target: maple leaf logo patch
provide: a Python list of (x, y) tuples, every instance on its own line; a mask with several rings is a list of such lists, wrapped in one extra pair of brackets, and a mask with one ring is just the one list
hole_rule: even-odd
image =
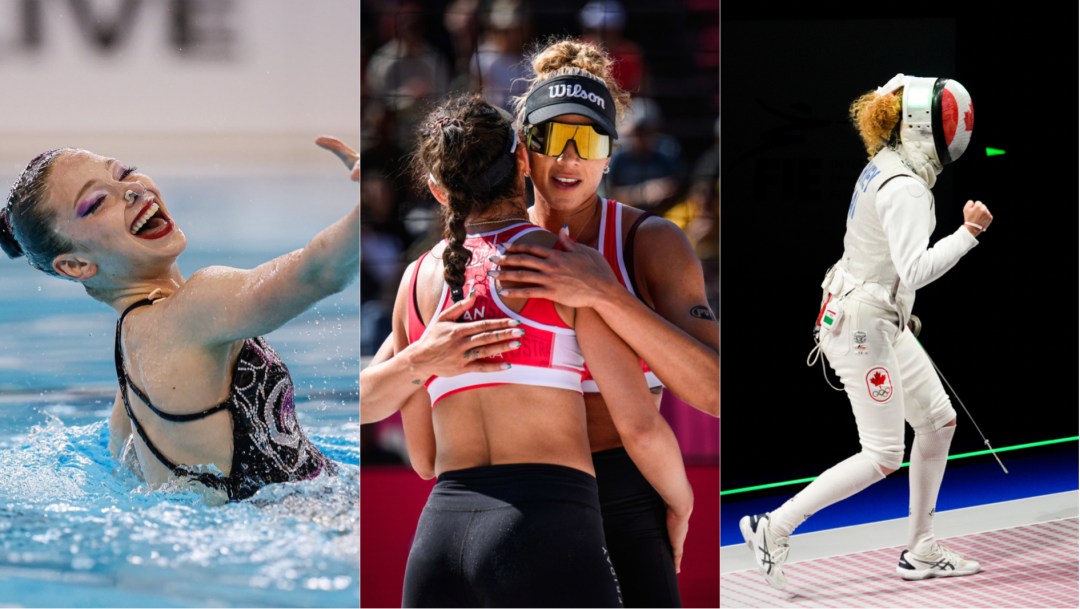
[(890, 375), (887, 369), (879, 366), (871, 369), (867, 372), (866, 377), (867, 388), (870, 396), (873, 400), (880, 403), (884, 403), (889, 401), (893, 394), (893, 386)]

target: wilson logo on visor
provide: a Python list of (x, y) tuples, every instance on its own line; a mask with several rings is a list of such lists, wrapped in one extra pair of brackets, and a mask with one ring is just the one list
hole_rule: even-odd
[(597, 105), (602, 109), (606, 109), (605, 101), (602, 97), (591, 92), (586, 91), (580, 84), (556, 84), (548, 87), (549, 97), (551, 98), (572, 97), (584, 99)]

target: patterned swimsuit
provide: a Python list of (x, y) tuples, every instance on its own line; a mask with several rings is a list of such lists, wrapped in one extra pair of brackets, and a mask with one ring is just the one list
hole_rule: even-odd
[[(276, 353), (262, 337), (246, 339), (239, 353), (233, 371), (229, 396), (224, 402), (197, 413), (180, 415), (164, 412), (155, 407), (148, 396), (128, 378), (125, 369), (121, 338), (123, 320), (133, 309), (151, 304), (150, 300), (144, 299), (128, 307), (117, 321), (115, 351), (116, 370), (125, 409), (133, 428), (156, 458), (177, 476), (191, 478), (211, 487), (225, 490), (232, 501), (245, 499), (267, 484), (311, 479), (322, 472), (336, 473), (336, 466), (307, 439), (296, 417), (293, 384), (287, 368)], [(221, 411), (228, 411), (232, 417), (233, 437), (232, 467), (229, 476), (195, 471), (190, 465), (176, 464), (163, 454), (150, 439), (134, 414), (128, 396), (128, 388), (156, 415), (168, 421), (181, 423), (199, 420)]]

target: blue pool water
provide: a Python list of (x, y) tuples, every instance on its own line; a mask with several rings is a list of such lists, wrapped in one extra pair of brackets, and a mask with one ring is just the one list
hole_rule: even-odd
[[(339, 476), (266, 487), (249, 501), (211, 506), (198, 493), (182, 488), (151, 492), (109, 456), (107, 420), (116, 388), (112, 348), (115, 313), (86, 296), (81, 287), (37, 273), (21, 261), (0, 260), (0, 606), (237, 606), (356, 607), (359, 602), (359, 563), (358, 286), (354, 283), (266, 337), (292, 371), (300, 420), (315, 444), (340, 466)], [(188, 236), (189, 248), (179, 261), (184, 275), (212, 263), (248, 268), (300, 246), (355, 205), (358, 188), (346, 180), (291, 178), (177, 180), (157, 179), (170, 210)]]

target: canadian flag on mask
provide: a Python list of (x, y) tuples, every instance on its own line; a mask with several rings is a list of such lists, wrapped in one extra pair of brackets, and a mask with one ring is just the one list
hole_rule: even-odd
[(948, 152), (949, 160), (955, 160), (964, 152), (969, 145), (973, 128), (974, 116), (973, 104), (969, 95), (965, 88), (957, 82), (948, 79), (940, 93), (940, 100), (942, 133)]

